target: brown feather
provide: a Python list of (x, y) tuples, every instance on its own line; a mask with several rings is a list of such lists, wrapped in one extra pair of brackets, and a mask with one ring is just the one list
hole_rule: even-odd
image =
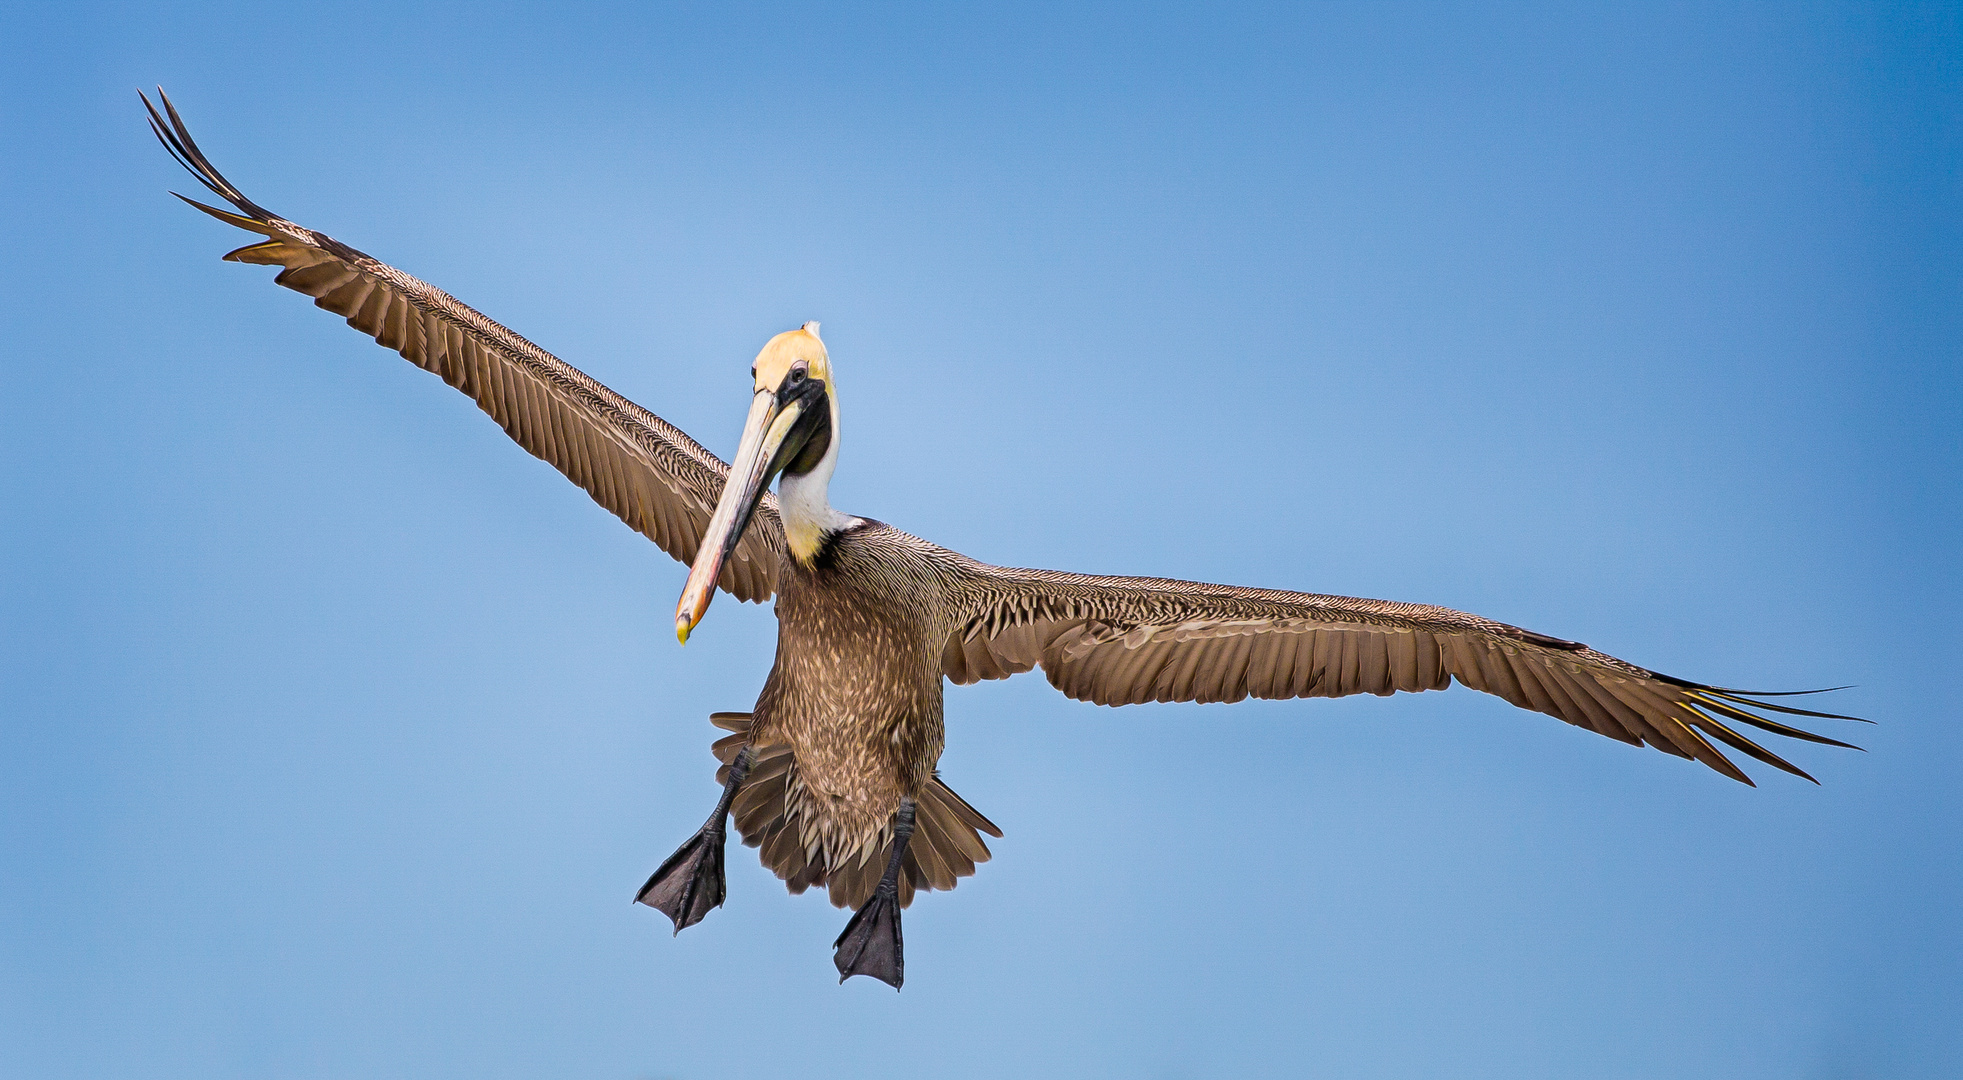
[(1753, 709), (1785, 713), (1790, 707), (1667, 677), (1574, 643), (1450, 609), (1405, 603), (1145, 578), (1118, 578), (993, 567), (947, 552), (942, 557), (957, 573), (963, 617), (948, 640), (963, 642), (960, 677), (994, 678), (1024, 656), (1018, 635), (1037, 627), (1059, 645), (1039, 658), (1051, 681), (1071, 697), (1111, 704), (1146, 701), (1308, 697), (1448, 688), (1452, 681), (1619, 740), (1694, 759), (1734, 779), (1747, 779), (1700, 731), (1763, 762), (1797, 773), (1795, 767), (1724, 725), (1728, 719), (1801, 739), (1840, 743), (1760, 716)]
[[(166, 98), (161, 112), (145, 100), (154, 130), (167, 149), (208, 189), (233, 205), (237, 213), (185, 200), (221, 221), (271, 238), (227, 254), (234, 261), (282, 266), (275, 282), (315, 298), (316, 305), (344, 316), (350, 325), (466, 392), (521, 446), (556, 467), (617, 516), (678, 558), (691, 559), (727, 473), (727, 465), (679, 430), (438, 289), (339, 242), (274, 215), (250, 201), (211, 166)], [(766, 496), (718, 585), (743, 600), (761, 601), (772, 596), (783, 540), (774, 497)], [(645, 483), (622, 485), (623, 475), (639, 476)], [(443, 325), (441, 333), (430, 332), (430, 321)]]

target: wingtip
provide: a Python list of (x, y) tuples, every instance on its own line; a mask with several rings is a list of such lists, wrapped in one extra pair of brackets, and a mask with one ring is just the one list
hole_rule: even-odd
[(1803, 696), (1834, 692), (1856, 688), (1857, 684), (1847, 684), (1839, 686), (1791, 691), (1764, 691), (1710, 686), (1702, 688), (1723, 693), (1757, 697)]
[(153, 133), (171, 156), (208, 190), (248, 214), (269, 219), (271, 215), (248, 199), (205, 157), (171, 99), (159, 85), (156, 95), (162, 106), (161, 112), (139, 88), (139, 97), (142, 101)]
[[(225, 223), (268, 237), (279, 237), (277, 231), (256, 219), (211, 206), (174, 191), (168, 193), (189, 205)], [(229, 253), (225, 258), (230, 259)]]

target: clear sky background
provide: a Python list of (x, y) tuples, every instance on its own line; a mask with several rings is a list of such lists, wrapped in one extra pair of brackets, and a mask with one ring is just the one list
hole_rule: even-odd
[[(865, 7), (250, 5), (13, 5), (0, 29), (0, 184), (0, 1076), (30, 1078), (1405, 1077), (1940, 1077), (1963, 1073), (1963, 734), (1958, 677), (1963, 28), (1956, 5)], [(1759, 789), (1460, 690), (1399, 698), (1104, 709), (1065, 700), (1037, 676), (950, 692), (945, 778), (1007, 831), (979, 875), (907, 912), (908, 985), (836, 984), (828, 947), (847, 914), (785, 889), (734, 845), (728, 906), (680, 938), (630, 896), (713, 804), (710, 711), (749, 708), (773, 655), (770, 611), (720, 599), (685, 651), (670, 632), (683, 569), (520, 450), (460, 395), (221, 253), (246, 240), (164, 194), (195, 189), (146, 132), (134, 88), (163, 82), (216, 162), (257, 201), (438, 284), (729, 454), (747, 401), (746, 364), (770, 333), (822, 318), (845, 409), (834, 501), (991, 562), (1178, 577), (1442, 603), (1578, 640), (1677, 676), (1766, 689), (1858, 684), (1824, 703), (1880, 723), (1822, 726), (1870, 751), (1781, 745), (1821, 786), (1752, 765)]]

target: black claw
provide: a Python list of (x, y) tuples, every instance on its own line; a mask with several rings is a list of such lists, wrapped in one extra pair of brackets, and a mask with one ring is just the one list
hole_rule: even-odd
[(705, 828), (685, 843), (658, 868), (637, 895), (636, 901), (660, 910), (674, 921), (676, 933), (701, 921), (711, 909), (721, 906), (726, 896), (724, 865), (724, 832)]
[(898, 989), (902, 986), (904, 965), (900, 907), (896, 893), (883, 886), (853, 916), (835, 943), (835, 964), (839, 970), (841, 983), (853, 975), (866, 975), (880, 980)]

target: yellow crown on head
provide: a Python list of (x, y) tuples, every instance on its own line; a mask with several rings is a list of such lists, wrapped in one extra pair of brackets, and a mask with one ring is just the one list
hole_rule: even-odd
[(811, 320), (798, 329), (775, 335), (760, 351), (753, 366), (756, 390), (776, 391), (793, 365), (801, 361), (805, 363), (808, 376), (829, 383), (830, 377), (828, 353), (819, 335), (820, 323)]

